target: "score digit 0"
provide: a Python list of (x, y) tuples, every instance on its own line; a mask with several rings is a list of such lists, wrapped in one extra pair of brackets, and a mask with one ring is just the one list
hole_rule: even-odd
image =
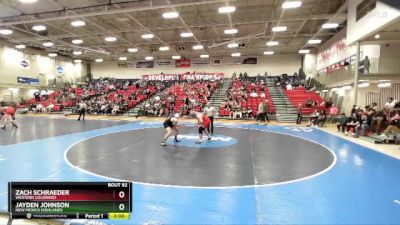
[(124, 191), (120, 191), (119, 194), (119, 196), (122, 200), (125, 196), (125, 195)]
[(119, 210), (122, 211), (125, 209), (125, 206), (122, 202), (119, 206)]

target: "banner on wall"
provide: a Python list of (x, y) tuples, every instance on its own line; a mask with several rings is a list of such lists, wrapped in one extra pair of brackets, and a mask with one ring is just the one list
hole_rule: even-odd
[(247, 58), (239, 59), (235, 59), (234, 62), (234, 64), (238, 65), (241, 64), (257, 64), (258, 60), (257, 61), (257, 57), (249, 57)]
[(213, 59), (213, 65), (221, 65), (222, 63), (221, 59)]
[(148, 75), (144, 75), (141, 77), (145, 80), (180, 80), (178, 79), (185, 80), (219, 80), (224, 79), (224, 74), (222, 73), (206, 73), (196, 74), (186, 73), (184, 74), (160, 74)]
[(25, 69), (30, 69), (30, 60), (28, 59), (21, 59), (20, 64), (21, 67)]
[(173, 64), (172, 60), (166, 59), (162, 60), (157, 60), (157, 65), (161, 67), (168, 67), (173, 66)]
[(192, 64), (195, 65), (199, 66), (206, 65), (210, 65), (210, 60), (206, 59), (194, 59), (193, 61), (192, 59)]
[(136, 64), (136, 68), (154, 68), (154, 61), (138, 61)]
[(186, 68), (190, 67), (191, 63), (190, 59), (178, 59), (180, 60), (176, 60), (175, 63), (175, 67), (180, 68)]
[(56, 73), (59, 75), (64, 75), (65, 71), (63, 66), (59, 65), (57, 65), (56, 68)]
[(124, 62), (118, 62), (118, 67), (123, 68), (128, 68), (128, 63)]
[(23, 84), (34, 85), (39, 85), (39, 79), (37, 78), (31, 78), (21, 77), (17, 77), (17, 83)]

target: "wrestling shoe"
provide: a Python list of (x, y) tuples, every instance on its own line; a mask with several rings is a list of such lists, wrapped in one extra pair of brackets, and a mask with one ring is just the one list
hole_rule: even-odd
[(194, 143), (199, 144), (203, 143), (202, 142), (198, 140)]
[(180, 142), (182, 141), (178, 139), (174, 139), (174, 142)]
[(164, 141), (162, 141), (161, 144), (161, 146), (166, 146), (168, 144)]
[(4, 126), (2, 126), (1, 129), (5, 130), (7, 128)]
[(18, 128), (19, 127), (15, 124), (12, 124), (14, 128)]
[(208, 140), (211, 140), (212, 138), (213, 137), (208, 137), (207, 141)]

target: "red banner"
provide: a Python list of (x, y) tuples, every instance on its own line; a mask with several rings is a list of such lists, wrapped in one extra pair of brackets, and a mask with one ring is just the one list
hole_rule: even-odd
[(222, 73), (201, 73), (197, 74), (189, 73), (186, 73), (182, 74), (162, 74), (148, 75), (144, 75), (141, 77), (145, 80), (180, 80), (178, 79), (185, 80), (220, 80), (224, 79), (224, 74)]
[(176, 60), (175, 63), (176, 68), (186, 68), (190, 67), (191, 61), (190, 63), (190, 59), (179, 59), (181, 60)]

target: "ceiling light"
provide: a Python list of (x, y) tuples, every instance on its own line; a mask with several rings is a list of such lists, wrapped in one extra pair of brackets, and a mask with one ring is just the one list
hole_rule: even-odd
[(333, 29), (338, 27), (340, 25), (337, 23), (326, 23), (322, 25), (322, 28), (325, 29)]
[(172, 56), (172, 59), (176, 59), (174, 60), (179, 59), (182, 57), (178, 55), (174, 56)]
[(223, 33), (228, 34), (234, 34), (238, 33), (238, 30), (236, 29), (228, 29), (223, 31), (225, 32)]
[(127, 57), (119, 57), (119, 60), (122, 61), (126, 61), (127, 59)]
[(81, 63), (83, 61), (79, 59), (77, 59), (73, 61), (75, 62), (73, 63)]
[(13, 31), (9, 29), (0, 29), (0, 34), (3, 35), (9, 35), (13, 33)]
[(114, 42), (118, 39), (116, 37), (110, 36), (109, 37), (105, 37), (104, 41), (105, 40), (107, 42)]
[(21, 44), (20, 45), (16, 45), (15, 48), (19, 49), (23, 49), (27, 46)]
[(275, 53), (272, 51), (264, 51), (264, 55), (272, 55)]
[(308, 43), (309, 44), (317, 44), (321, 43), (321, 40), (317, 39), (311, 39), (313, 40), (309, 40)]
[(145, 60), (150, 61), (154, 59), (152, 56), (147, 56), (146, 55)]
[(376, 36), (375, 34), (375, 39), (379, 39), (380, 37), (380, 35), (378, 33)]
[(285, 2), (282, 4), (282, 8), (285, 9), (297, 8), (301, 6), (302, 4), (302, 2), (300, 1), (292, 1), (288, 2)]
[(329, 90), (325, 89), (321, 91), (324, 93), (329, 92), (327, 91)]
[(392, 86), (390, 85), (392, 84), (388, 82), (386, 83), (379, 83), (378, 86), (380, 88), (384, 88)]
[(225, 7), (220, 7), (218, 10), (219, 13), (230, 13), (235, 12), (236, 8), (233, 6), (223, 6)]
[(321, 92), (319, 91), (315, 91), (315, 93), (319, 94)]
[(163, 18), (167, 19), (176, 18), (180, 15), (176, 12), (167, 12), (162, 14)]
[(276, 26), (278, 27), (273, 27), (272, 30), (274, 32), (282, 32), (287, 30), (287, 27), (283, 26)]
[(127, 51), (133, 53), (138, 51), (138, 49), (136, 48), (128, 48)]
[(24, 3), (33, 3), (38, 1), (36, 0), (19, 0), (19, 2)]
[(32, 27), (33, 30), (38, 31), (43, 31), (47, 29), (46, 26), (42, 25), (36, 25)]
[(155, 36), (152, 34), (144, 34), (140, 36), (144, 39), (151, 39)]
[(303, 49), (298, 51), (300, 52), (298, 53), (303, 54), (307, 54), (311, 51), (307, 49)]
[(352, 88), (352, 86), (348, 85), (344, 86), (341, 88), (344, 90), (351, 90)]
[(196, 45), (192, 47), (194, 48), (192, 49), (196, 50), (200, 50), (204, 48), (203, 45)]
[(73, 54), (76, 55), (81, 55), (83, 53), (80, 51), (74, 51)]
[(57, 53), (49, 53), (48, 56), (51, 57), (56, 57), (57, 55)]
[(332, 88), (331, 91), (334, 92), (340, 89), (336, 87), (334, 88)]
[(184, 32), (179, 35), (182, 37), (192, 37), (193, 35), (193, 33), (191, 32)]
[(46, 42), (42, 44), (42, 45), (46, 47), (50, 47), (54, 45), (52, 42)]
[(237, 43), (231, 43), (226, 46), (229, 48), (236, 48), (240, 45)]
[(209, 55), (200, 55), (200, 58), (209, 58)]
[(75, 20), (77, 21), (72, 21), (70, 24), (75, 27), (79, 27), (84, 26), (86, 25), (85, 21), (79, 20)]
[(83, 40), (77, 39), (70, 41), (74, 44), (82, 44), (83, 42)]
[(168, 51), (169, 49), (169, 47), (167, 46), (166, 46), (159, 47), (159, 50), (162, 51)]
[(240, 57), (241, 55), (241, 53), (232, 53), (231, 56), (234, 57)]
[(99, 58), (100, 59), (95, 59), (95, 62), (99, 62), (98, 63), (105, 61), (103, 59)]
[(370, 85), (370, 83), (361, 83), (357, 85), (359, 86), (358, 87), (362, 88), (367, 87), (371, 86)]
[(265, 44), (268, 46), (275, 46), (279, 45), (279, 42), (275, 41), (270, 41)]

